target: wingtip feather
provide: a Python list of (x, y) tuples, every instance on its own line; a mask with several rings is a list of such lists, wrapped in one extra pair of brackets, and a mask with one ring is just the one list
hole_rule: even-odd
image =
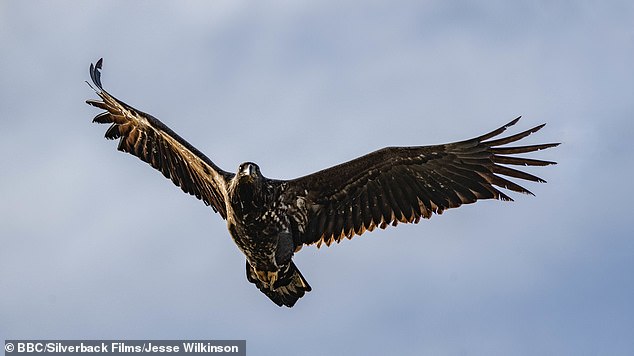
[(505, 128), (509, 128), (509, 127), (513, 126), (519, 122), (522, 116), (521, 115), (517, 117), (506, 125), (505, 124)]
[(103, 58), (100, 58), (96, 63), (95, 65), (91, 63), (90, 68), (90, 76), (92, 80), (95, 85), (99, 90), (103, 90), (101, 82), (101, 77), (100, 79), (101, 74), (100, 70), (102, 69), (103, 62)]
[(490, 132), (480, 136), (475, 139), (476, 142), (481, 142), (499, 135), (505, 131), (509, 128), (518, 123), (522, 116), (518, 116), (518, 117), (506, 124)]

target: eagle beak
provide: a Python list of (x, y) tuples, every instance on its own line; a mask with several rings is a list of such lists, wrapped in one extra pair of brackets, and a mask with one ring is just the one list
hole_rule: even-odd
[(246, 165), (242, 166), (239, 172), (240, 177), (249, 179), (250, 180), (254, 180), (257, 176), (258, 175), (257, 171), (257, 167), (253, 164), (244, 164)]
[(241, 172), (241, 175), (246, 176), (253, 176), (255, 172), (255, 170), (253, 166), (249, 164), (244, 166)]

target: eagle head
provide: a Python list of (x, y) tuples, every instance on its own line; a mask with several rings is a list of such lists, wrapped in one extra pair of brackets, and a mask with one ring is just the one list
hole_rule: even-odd
[(250, 162), (246, 162), (241, 164), (240, 165), (236, 176), (240, 183), (256, 183), (261, 182), (262, 178), (263, 178), (258, 165), (254, 163)]
[(245, 213), (262, 205), (264, 201), (263, 192), (263, 187), (264, 179), (257, 164), (250, 162), (245, 162), (240, 165), (236, 174), (232, 180), (229, 189), (230, 198), (235, 210), (240, 210)]

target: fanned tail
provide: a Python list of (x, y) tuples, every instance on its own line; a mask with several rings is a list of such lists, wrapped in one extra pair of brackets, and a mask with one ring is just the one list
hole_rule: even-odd
[(291, 260), (286, 268), (277, 272), (277, 278), (272, 285), (266, 281), (262, 281), (258, 276), (258, 274), (247, 261), (246, 266), (246, 272), (248, 281), (256, 285), (259, 290), (270, 298), (273, 302), (279, 306), (293, 307), (296, 302), (307, 292), (313, 290), (292, 261)]

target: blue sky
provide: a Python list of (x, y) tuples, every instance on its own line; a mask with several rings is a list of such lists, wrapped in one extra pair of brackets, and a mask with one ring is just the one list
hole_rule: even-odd
[[(634, 353), (634, 229), (630, 218), (634, 161), (634, 26), (634, 5), (628, 1), (584, 2), (489, 1), (293, 2), (149, 2), (0, 1), (0, 182), (0, 338), (247, 339), (249, 354), (383, 354), (486, 355), (585, 354), (628, 355)], [(473, 137), (523, 115), (518, 130), (549, 123), (530, 143), (563, 142), (560, 147), (533, 155), (560, 164), (531, 170), (549, 183), (526, 185), (537, 197), (514, 195), (515, 203), (488, 201), (452, 210), (421, 223), (371, 233), (329, 248), (304, 248), (294, 260), (314, 289), (291, 309), (277, 308), (244, 278), (244, 258), (232, 243), (222, 218), (135, 158), (115, 151), (116, 143), (102, 139), (106, 127), (89, 123), (98, 111), (82, 103), (95, 95), (87, 85), (89, 63), (104, 57), (103, 85), (115, 96), (159, 118), (226, 170), (233, 171), (243, 161), (256, 161), (268, 178), (295, 178), (385, 146), (436, 144)]]

